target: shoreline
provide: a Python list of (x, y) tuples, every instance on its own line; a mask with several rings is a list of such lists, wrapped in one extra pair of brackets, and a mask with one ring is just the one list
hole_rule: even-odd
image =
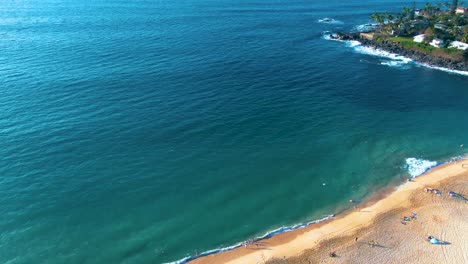
[(356, 41), (360, 43), (364, 46), (379, 50), (380, 50), (408, 58), (424, 66), (437, 69), (448, 71), (454, 71), (460, 74), (468, 74), (468, 61), (455, 61), (451, 59), (436, 56), (419, 52), (415, 50), (409, 49), (402, 47), (400, 43), (395, 42), (387, 40), (381, 41), (377, 41), (359, 37), (361, 36), (359, 35), (366, 32), (357, 32), (355, 33), (338, 33), (335, 35), (331, 34), (329, 35), (330, 39), (336, 40), (347, 41)]
[[(468, 165), (468, 160), (462, 158), (447, 162), (432, 168), (414, 179), (414, 181), (396, 185), (389, 186), (381, 190), (376, 192), (353, 208), (344, 211), (335, 216), (320, 220), (307, 223), (303, 226), (277, 234), (270, 236), (266, 235), (273, 232), (277, 230), (269, 231), (265, 236), (255, 239), (249, 246), (243, 246), (243, 242), (230, 247), (226, 247), (223, 251), (213, 250), (205, 252), (198, 256), (188, 257), (175, 263), (256, 263), (261, 260), (263, 263), (277, 259), (283, 259), (296, 258), (306, 251), (320, 246), (324, 241), (323, 237), (329, 240), (338, 238), (345, 227), (354, 226), (354, 229), (361, 229), (369, 225), (362, 221), (362, 212), (373, 212), (366, 215), (366, 220), (370, 223), (386, 211), (395, 209), (400, 205), (405, 203), (410, 194), (426, 185), (437, 184), (443, 181), (464, 173), (468, 173), (468, 166), (464, 168), (460, 164), (467, 163)], [(400, 200), (401, 204), (395, 203)]]

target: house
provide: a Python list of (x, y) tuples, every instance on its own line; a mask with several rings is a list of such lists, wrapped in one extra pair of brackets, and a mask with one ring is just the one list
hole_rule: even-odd
[(452, 41), (450, 44), (449, 48), (456, 48), (462, 50), (467, 50), (468, 48), (468, 44), (463, 42), (457, 41)]
[(444, 43), (445, 42), (441, 39), (435, 38), (430, 42), (430, 45), (436, 47), (436, 48), (440, 48)]
[(447, 30), (447, 26), (443, 24), (436, 24), (435, 23), (434, 28), (441, 30), (445, 30), (443, 31)]
[(463, 14), (468, 13), (468, 8), (461, 7), (457, 7), (459, 8), (456, 8), (455, 13), (458, 14)]
[(413, 39), (414, 42), (421, 43), (423, 42), (426, 36), (425, 34), (422, 34), (415, 36)]
[(362, 39), (373, 40), (374, 36), (374, 33), (360, 33), (360, 39)]
[(415, 16), (419, 16), (423, 14), (422, 13), (421, 10), (417, 9), (414, 11)]

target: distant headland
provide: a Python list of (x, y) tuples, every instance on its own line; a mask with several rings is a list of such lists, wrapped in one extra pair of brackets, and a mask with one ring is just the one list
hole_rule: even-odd
[(457, 0), (455, 0), (450, 3), (432, 5), (428, 3), (421, 9), (417, 9), (414, 3), (412, 8), (403, 7), (402, 12), (394, 14), (386, 13), (373, 13), (370, 17), (375, 23), (368, 30), (355, 32), (341, 33), (330, 35), (331, 38), (342, 40), (355, 40), (360, 42), (364, 45), (380, 49), (407, 57), (424, 64), (456, 70), (463, 71), (468, 71), (468, 8), (460, 6)]

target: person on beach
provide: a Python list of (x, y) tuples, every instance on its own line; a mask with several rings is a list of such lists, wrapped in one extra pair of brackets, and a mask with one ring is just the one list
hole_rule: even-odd
[(424, 191), (428, 193), (431, 192), (433, 192), (433, 189), (431, 188), (424, 188)]
[(440, 244), (440, 241), (434, 237), (432, 236), (430, 236), (427, 238), (430, 243), (433, 244)]

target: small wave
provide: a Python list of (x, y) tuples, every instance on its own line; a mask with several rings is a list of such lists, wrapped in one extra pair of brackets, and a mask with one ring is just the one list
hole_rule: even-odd
[(322, 31), (322, 38), (326, 40), (335, 40), (337, 39), (332, 38), (336, 36), (336, 34), (333, 34), (328, 31), (324, 31), (323, 33)]
[(408, 171), (412, 178), (414, 178), (421, 175), (427, 171), (428, 170), (434, 167), (438, 164), (436, 161), (431, 161), (422, 159), (412, 158), (407, 158), (406, 161), (406, 167)]
[(335, 24), (343, 24), (343, 22), (338, 20), (336, 20), (332, 18), (325, 18), (321, 19), (318, 19), (319, 24), (320, 23)]
[(454, 70), (442, 67), (434, 66), (427, 64), (413, 61), (413, 60), (404, 56), (392, 53), (382, 50), (371, 47), (361, 45), (361, 43), (357, 44), (352, 42), (358, 42), (356, 41), (347, 41), (350, 42), (347, 46), (354, 47), (355, 51), (360, 52), (358, 53), (386, 58), (394, 61), (389, 61), (381, 62), (382, 65), (401, 67), (401, 68), (408, 69), (409, 67), (404, 66), (412, 62), (418, 65), (433, 69), (439, 70), (450, 73), (468, 76), (468, 71)]
[(392, 67), (395, 67), (401, 69), (409, 69), (408, 62), (400, 61), (384, 61), (379, 64), (388, 66)]
[(412, 62), (413, 60), (409, 58), (393, 53), (382, 50), (367, 46), (363, 46), (360, 42), (359, 44), (354, 44), (350, 47), (354, 47), (356, 51), (362, 54), (370, 55), (375, 56), (386, 58), (393, 60), (398, 61), (405, 64)]
[(429, 65), (424, 63), (416, 62), (409, 58), (404, 56), (382, 50), (367, 46), (363, 46), (360, 42), (355, 40), (347, 41), (339, 40), (331, 38), (330, 35), (335, 36), (337, 34), (329, 33), (325, 34), (325, 31), (323, 34), (323, 38), (327, 40), (332, 40), (341, 42), (345, 42), (348, 47), (354, 48), (355, 51), (362, 54), (380, 57), (390, 59), (390, 61), (383, 61), (379, 64), (394, 67), (398, 67), (404, 69), (409, 69), (408, 64), (410, 63), (414, 63), (417, 65), (450, 73), (468, 76), (468, 71), (455, 70), (447, 68)]
[(450, 73), (454, 74), (465, 75), (463, 76), (468, 76), (468, 71), (454, 70), (446, 68), (435, 66), (430, 65), (422, 63), (416, 63), (419, 65), (429, 68), (439, 70)]
[(353, 29), (353, 31), (363, 32), (364, 31), (369, 31), (374, 29), (379, 25), (375, 24), (373, 24), (367, 23), (369, 24), (364, 24), (355, 26)]
[[(333, 38), (333, 37), (337, 37), (335, 33), (331, 33), (328, 31), (324, 31), (321, 36), (326, 40), (330, 40), (342, 42), (346, 42), (346, 46), (353, 48), (357, 52), (363, 54), (387, 58), (392, 60), (396, 60), (399, 65), (406, 64), (413, 61), (411, 59), (400, 55), (373, 48), (374, 47), (363, 46), (361, 42), (354, 40), (346, 40), (346, 41)], [(395, 66), (397, 64), (390, 62), (386, 61), (381, 63), (382, 65)]]
[[(279, 234), (292, 231), (297, 229), (306, 227), (313, 224), (319, 223), (325, 221), (334, 217), (334, 215), (330, 215), (325, 217), (312, 221), (291, 226), (284, 226), (271, 231), (266, 232), (263, 236), (257, 237), (249, 242), (254, 242), (273, 237)], [(184, 264), (191, 260), (210, 255), (227, 251), (246, 245), (248, 241), (244, 241), (231, 246), (215, 249), (209, 250), (202, 253), (197, 256), (190, 256), (173, 262), (165, 263), (168, 264)]]
[(351, 41), (346, 41), (347, 45), (347, 46), (352, 47), (357, 47), (361, 45), (362, 44), (358, 41), (354, 40), (349, 40)]

